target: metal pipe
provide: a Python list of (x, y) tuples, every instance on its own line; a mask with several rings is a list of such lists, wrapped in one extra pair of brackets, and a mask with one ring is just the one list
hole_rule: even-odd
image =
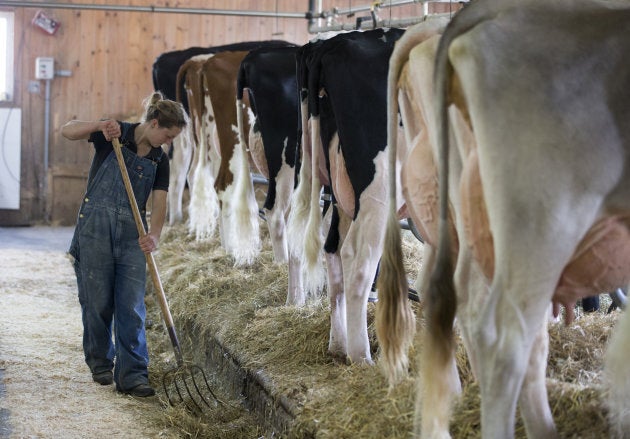
[[(343, 9), (335, 8), (331, 10), (331, 12), (324, 11), (323, 14), (340, 15), (349, 15), (353, 14), (357, 12), (363, 12), (372, 10), (376, 6), (380, 8), (391, 7), (395, 7), (404, 5), (418, 3), (422, 2), (419, 0), (391, 0), (389, 1), (386, 0), (378, 2), (373, 2), (369, 5), (354, 7)], [(449, 0), (441, 0), (444, 1), (451, 1)]]
[[(384, 0), (379, 2), (374, 2), (369, 5), (354, 7), (343, 9), (335, 8), (325, 11), (321, 11), (318, 13), (321, 18), (325, 18), (329, 23), (325, 25), (315, 25), (311, 21), (308, 27), (309, 34), (316, 34), (322, 32), (370, 29), (376, 27), (408, 27), (421, 22), (433, 15), (428, 13), (428, 3), (466, 3), (470, 0)], [(394, 7), (420, 3), (422, 6), (422, 16), (416, 17), (410, 17), (402, 19), (378, 19), (374, 20), (374, 12), (375, 8)], [(349, 16), (362, 11), (371, 11), (373, 18), (371, 26), (367, 21), (358, 20), (353, 23), (344, 23), (334, 22), (337, 17), (347, 15)]]
[(308, 3), (308, 7), (307, 18), (309, 21), (309, 25), (310, 25), (314, 24), (315, 20), (316, 13), (315, 8), (315, 0), (309, 0)]
[(362, 21), (358, 27), (356, 22), (348, 23), (341, 23), (319, 26), (308, 26), (308, 32), (312, 34), (332, 31), (365, 30), (377, 27), (396, 27), (405, 28), (431, 19), (446, 16), (450, 18), (450, 14), (431, 14), (420, 17), (414, 17), (398, 19), (378, 19), (375, 26), (373, 25), (372, 21)]
[(50, 214), (48, 202), (48, 179), (49, 157), (49, 148), (50, 126), (50, 109), (51, 87), (51, 79), (46, 79), (45, 95), (44, 124), (44, 149), (43, 172), (43, 181), (42, 179), (43, 190), (42, 199), (45, 200), (44, 211), (44, 220), (49, 221)]
[(350, 7), (345, 9), (335, 8), (325, 11), (321, 11), (321, 15), (325, 18), (334, 16), (351, 15), (357, 12), (371, 11), (374, 7), (381, 8), (390, 8), (412, 4), (422, 4), (424, 10), (428, 11), (428, 3), (457, 3), (466, 2), (469, 0), (388, 0), (383, 0), (374, 2), (368, 5), (354, 7)]
[(178, 8), (172, 7), (116, 5), (94, 4), (63, 3), (51, 2), (38, 2), (26, 0), (11, 1), (9, 0), (0, 0), (0, 7), (48, 8), (55, 9), (94, 10), (137, 12), (162, 13), (187, 14), (210, 15), (238, 16), (261, 17), (296, 18), (303, 19), (308, 18), (307, 13), (299, 12), (285, 12), (277, 13), (274, 11), (256, 11), (234, 10), (195, 8)]

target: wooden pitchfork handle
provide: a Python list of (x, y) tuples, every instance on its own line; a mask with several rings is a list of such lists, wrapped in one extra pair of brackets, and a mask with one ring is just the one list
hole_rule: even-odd
[[(160, 279), (155, 261), (152, 253), (145, 253), (146, 261), (148, 265), (153, 284), (155, 288), (157, 297), (161, 310), (172, 344), (178, 366), (182, 366), (183, 362), (183, 358), (180, 345), (176, 333), (172, 316), (169, 309), (165, 293)], [(130, 204), (139, 235), (140, 237), (144, 237), (146, 233), (134, 193), (131, 184), (121, 148), (122, 147), (117, 137), (112, 140), (113, 147), (118, 163)]]

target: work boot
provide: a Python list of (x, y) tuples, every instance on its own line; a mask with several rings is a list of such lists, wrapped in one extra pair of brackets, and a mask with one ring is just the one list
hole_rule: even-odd
[(148, 384), (140, 384), (130, 389), (123, 390), (116, 386), (116, 389), (118, 392), (136, 397), (149, 397), (155, 395), (155, 390)]
[(113, 375), (112, 371), (103, 371), (105, 372), (93, 373), (92, 375), (93, 381), (102, 385), (111, 385), (113, 382)]

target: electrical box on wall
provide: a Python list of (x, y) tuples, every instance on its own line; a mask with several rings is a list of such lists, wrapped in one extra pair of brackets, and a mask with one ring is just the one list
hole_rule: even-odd
[(54, 79), (54, 59), (51, 57), (36, 57), (35, 75), (36, 79)]
[(54, 35), (60, 26), (60, 23), (44, 14), (44, 12), (40, 10), (41, 11), (37, 11), (33, 19), (32, 20), (32, 24), (46, 33), (50, 35)]

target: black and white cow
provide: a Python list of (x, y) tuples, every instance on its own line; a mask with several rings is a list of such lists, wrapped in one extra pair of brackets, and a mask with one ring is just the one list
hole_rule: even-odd
[[(299, 100), (296, 76), (296, 53), (299, 47), (287, 47), (283, 48), (263, 48), (250, 51), (241, 62), (237, 79), (237, 115), (240, 138), (242, 146), (248, 144), (250, 154), (257, 168), (268, 181), (267, 193), (263, 207), (269, 230), (275, 261), (279, 263), (289, 263), (289, 280), (287, 304), (294, 305), (301, 305), (305, 303), (305, 295), (302, 286), (299, 260), (288, 252), (286, 221), (290, 208), (290, 202), (296, 182), (296, 175), (298, 164), (299, 130)], [(242, 99), (247, 90), (252, 116), (251, 130), (248, 143), (244, 127), (244, 116), (245, 106)]]
[[(308, 94), (308, 114), (312, 153), (310, 162), (312, 179), (310, 212), (304, 238), (308, 286), (318, 285), (318, 279), (313, 280), (311, 268), (317, 267), (323, 248), (326, 260), (331, 316), (329, 352), (357, 363), (373, 364), (367, 329), (367, 309), (368, 299), (380, 256), (386, 216), (387, 195), (386, 112), (386, 86), (389, 57), (396, 41), (405, 31), (398, 29), (378, 29), (369, 31), (344, 33), (314, 44), (302, 53), (305, 60)], [(320, 187), (322, 183), (331, 187), (333, 205), (328, 209), (326, 222), (330, 222), (324, 245), (321, 239)], [(308, 166), (305, 156), (303, 166)]]

